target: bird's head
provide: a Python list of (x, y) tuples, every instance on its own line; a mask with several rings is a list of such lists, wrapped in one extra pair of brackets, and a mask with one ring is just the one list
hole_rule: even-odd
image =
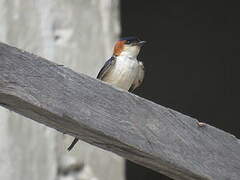
[(125, 37), (127, 38), (122, 38), (116, 42), (114, 49), (114, 51), (113, 55), (116, 56), (129, 56), (131, 58), (136, 58), (139, 53), (141, 48), (146, 42), (147, 41), (142, 41), (139, 39), (135, 37)]

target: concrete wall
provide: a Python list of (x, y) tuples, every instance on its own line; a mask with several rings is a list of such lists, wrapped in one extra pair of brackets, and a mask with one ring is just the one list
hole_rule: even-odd
[[(0, 0), (0, 41), (13, 45), (69, 67), (78, 72), (88, 74), (94, 78), (105, 60), (111, 56), (113, 42), (117, 39), (120, 31), (119, 25), (118, 0), (11, 0)], [(52, 180), (59, 179), (104, 180), (124, 180), (124, 162), (122, 158), (109, 152), (104, 151), (83, 142), (78, 143), (72, 153), (66, 153), (66, 148), (73, 138), (62, 134), (7, 110), (0, 107), (0, 179), (9, 180)]]

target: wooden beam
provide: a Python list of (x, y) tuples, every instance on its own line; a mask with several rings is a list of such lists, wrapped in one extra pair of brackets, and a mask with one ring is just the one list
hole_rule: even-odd
[(41, 123), (65, 133), (78, 137), (87, 142), (102, 148), (116, 153), (125, 158), (179, 180), (200, 180), (204, 179), (221, 180), (225, 179), (240, 180), (240, 141), (232, 135), (209, 125), (202, 127), (197, 126), (197, 120), (170, 109), (154, 103), (130, 93), (112, 87), (102, 82), (82, 74), (78, 74), (67, 68), (48, 61), (40, 57), (34, 55), (0, 43), (0, 101), (1, 105), (7, 108)]

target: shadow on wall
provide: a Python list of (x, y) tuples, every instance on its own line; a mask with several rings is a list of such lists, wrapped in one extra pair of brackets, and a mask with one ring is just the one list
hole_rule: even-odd
[(172, 180), (172, 179), (160, 174), (159, 173), (152, 170), (138, 165), (130, 161), (126, 161), (126, 174), (127, 180)]
[[(135, 35), (148, 42), (147, 43), (140, 55), (139, 59), (144, 62), (146, 73), (143, 85), (134, 93), (150, 100), (196, 118), (233, 134), (239, 138), (240, 136), (239, 128), (240, 122), (234, 119), (238, 119), (239, 96), (240, 86), (239, 81), (240, 73), (239, 69), (240, 63), (240, 53), (239, 49), (240, 39), (240, 24), (239, 19), (240, 15), (239, 6), (236, 4), (221, 0), (217, 2), (179, 1), (156, 1), (149, 3), (143, 1), (131, 0), (133, 1), (121, 0), (122, 36), (130, 36)], [(132, 180), (136, 179), (141, 180), (157, 180), (169, 179), (147, 169), (130, 162), (127, 162), (127, 180)]]

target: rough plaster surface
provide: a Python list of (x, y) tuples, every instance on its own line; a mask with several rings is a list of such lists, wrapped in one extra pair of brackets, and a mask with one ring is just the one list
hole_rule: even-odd
[[(99, 69), (105, 61), (111, 54), (113, 42), (117, 39), (119, 32), (118, 0), (73, 0), (69, 1), (61, 0), (0, 0), (0, 41), (13, 45), (69, 67), (75, 70), (89, 75), (95, 77)], [(64, 164), (63, 158), (70, 158), (74, 159), (78, 162), (85, 164), (84, 172), (93, 178), (101, 180), (120, 180), (124, 179), (124, 163), (123, 159), (116, 155), (92, 146), (80, 141), (71, 154), (65, 151), (72, 138), (58, 133), (56, 131), (28, 120), (25, 118), (0, 107), (0, 153), (5, 156), (0, 156), (0, 179), (10, 180), (14, 179), (17, 180), (43, 180), (64, 179), (58, 176), (58, 169), (60, 164)], [(79, 175), (76, 179), (80, 179), (85, 175)], [(69, 178), (74, 180), (74, 177)]]

